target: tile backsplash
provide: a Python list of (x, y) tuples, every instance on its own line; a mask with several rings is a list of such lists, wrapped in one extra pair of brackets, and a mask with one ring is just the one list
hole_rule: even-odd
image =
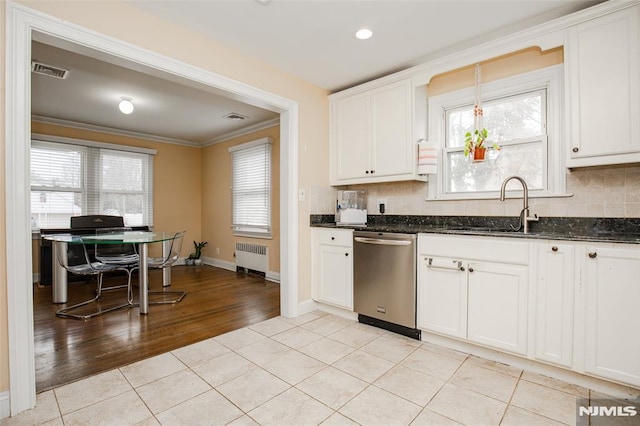
[[(574, 195), (566, 197), (542, 198), (530, 198), (530, 213), (548, 217), (621, 217), (636, 218), (640, 217), (640, 164), (575, 169), (567, 172), (567, 193)], [(507, 216), (519, 214), (522, 204), (521, 198), (507, 200), (501, 203), (499, 199), (450, 201), (426, 201), (428, 184), (421, 182), (403, 182), (348, 186), (347, 189), (363, 189), (367, 191), (369, 214), (377, 214), (377, 199), (382, 198), (387, 200), (386, 213), (394, 215), (458, 215)], [(338, 188), (330, 187), (312, 187), (309, 192), (310, 212), (314, 214), (334, 214)]]

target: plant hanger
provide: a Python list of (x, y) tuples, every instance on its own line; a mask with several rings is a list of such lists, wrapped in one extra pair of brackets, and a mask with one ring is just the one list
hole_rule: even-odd
[[(473, 132), (467, 132), (465, 135), (465, 145), (464, 152), (465, 156), (469, 156), (474, 161), (484, 161), (486, 149), (485, 141), (488, 137), (488, 132), (483, 123), (483, 113), (481, 91), (481, 70), (480, 65), (478, 62), (475, 66), (475, 85), (474, 120), (474, 127)], [(492, 146), (494, 149), (499, 150), (499, 146), (495, 142)]]

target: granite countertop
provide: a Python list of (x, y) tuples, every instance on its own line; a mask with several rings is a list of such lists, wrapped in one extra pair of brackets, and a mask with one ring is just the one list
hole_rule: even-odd
[(430, 233), (518, 238), (583, 241), (640, 244), (640, 218), (580, 218), (556, 217), (540, 218), (538, 222), (531, 222), (528, 234), (513, 230), (512, 226), (517, 226), (519, 218), (509, 217), (452, 216), (430, 216), (370, 215), (366, 226), (336, 226), (334, 215), (311, 215), (311, 227), (342, 228), (380, 232), (405, 233)]

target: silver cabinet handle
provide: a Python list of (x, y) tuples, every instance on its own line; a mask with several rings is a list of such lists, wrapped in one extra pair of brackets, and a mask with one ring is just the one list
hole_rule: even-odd
[(450, 266), (446, 264), (442, 265), (434, 264), (434, 258), (425, 258), (425, 261), (427, 261), (427, 267), (433, 269), (453, 270), (457, 270), (464, 271), (465, 269), (462, 265), (462, 261), (452, 261), (451, 265)]

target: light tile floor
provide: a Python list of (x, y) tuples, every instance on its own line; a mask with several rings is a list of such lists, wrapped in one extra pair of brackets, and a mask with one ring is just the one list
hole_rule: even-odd
[(596, 396), (593, 391), (509, 366), (414, 340), (325, 313), (317, 311), (291, 320), (279, 317), (39, 394), (36, 408), (18, 416), (0, 421), (0, 425), (236, 425), (402, 425), (555, 425), (575, 423), (575, 403), (577, 398)]

